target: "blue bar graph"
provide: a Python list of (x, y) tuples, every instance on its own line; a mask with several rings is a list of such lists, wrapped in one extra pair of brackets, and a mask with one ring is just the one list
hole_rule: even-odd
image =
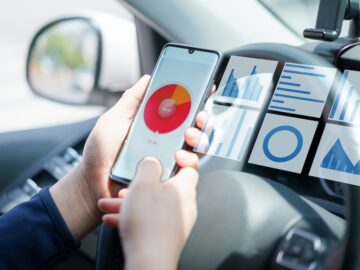
[(298, 87), (302, 85), (298, 83), (293, 83), (282, 81), (280, 81), (279, 84), (287, 85), (294, 86), (298, 86)]
[(277, 103), (283, 103), (286, 101), (273, 99), (272, 102)]
[(284, 111), (295, 112), (295, 109), (291, 108), (284, 107), (271, 105), (270, 106), (269, 108), (271, 109), (275, 109)]
[(239, 133), (241, 127), (242, 127), (244, 120), (246, 116), (247, 111), (245, 109), (241, 114), (240, 118), (239, 119), (238, 123), (232, 138), (231, 141), (230, 145), (226, 154), (226, 156), (230, 156), (231, 152), (233, 149), (237, 138), (237, 134)]
[(358, 115), (359, 111), (360, 100), (357, 100), (355, 104), (355, 106), (351, 114), (350, 121), (350, 122), (354, 122), (355, 121), (355, 117)]
[(217, 156), (219, 156), (222, 146), (222, 143), (219, 143), (216, 149), (215, 154)]
[(326, 75), (325, 74), (321, 74), (306, 72), (297, 71), (289, 69), (284, 69), (283, 72), (286, 73), (290, 73), (304, 75), (308, 76), (321, 77), (326, 77)]
[(282, 91), (284, 91), (296, 93), (306, 94), (310, 94), (310, 91), (307, 91), (292, 89), (280, 87), (277, 87), (277, 90)]
[(345, 70), (340, 81), (334, 100), (334, 101), (329, 114), (329, 119), (351, 123), (355, 123), (359, 122), (359, 118), (360, 96), (357, 90), (350, 81), (351, 77), (355, 82), (359, 75), (349, 71), (350, 70)]
[(292, 67), (306, 69), (310, 70), (314, 70), (315, 68), (315, 67), (307, 65), (298, 64), (290, 63), (286, 63), (286, 67)]
[[(259, 115), (259, 112), (252, 110), (248, 110), (235, 107), (231, 107), (215, 104), (214, 103), (211, 117), (203, 129), (203, 132), (196, 145), (194, 151), (207, 154), (235, 160), (242, 160), (251, 139), (252, 134)], [(208, 145), (206, 146), (201, 143), (206, 141), (203, 136), (208, 136)]]
[(223, 91), (222, 96), (230, 97), (247, 100), (258, 101), (263, 87), (260, 83), (258, 74), (257, 73), (257, 66), (255, 65), (252, 69), (251, 73), (247, 76), (244, 82), (239, 86), (239, 79), (236, 78), (234, 74), (234, 69), (232, 69), (230, 73)]
[(333, 105), (330, 112), (329, 117), (330, 118), (334, 118), (335, 114), (339, 104), (341, 96), (342, 96), (342, 92), (346, 82), (349, 75), (349, 71), (347, 70), (345, 70), (341, 79), (339, 86), (339, 88), (336, 94)]
[(348, 92), (347, 95), (345, 103), (340, 115), (340, 118), (339, 119), (343, 121), (345, 117), (349, 103), (351, 100), (352, 95), (354, 91), (354, 87), (350, 87)]
[(249, 127), (246, 134), (244, 141), (244, 143), (242, 145), (238, 155), (237, 160), (242, 160), (243, 157), (245, 153), (245, 150), (250, 140), (253, 129), (252, 127)]
[(233, 97), (235, 94), (235, 98), (238, 94), (238, 88), (236, 84), (236, 79), (234, 75), (234, 69), (232, 69), (229, 76), (225, 87), (222, 94), (224, 96)]
[(283, 97), (293, 99), (295, 99), (307, 101), (320, 103), (324, 103), (324, 100), (322, 100), (307, 98), (301, 97), (288, 95), (280, 94), (274, 94), (274, 96)]
[(293, 63), (285, 63), (284, 67), (268, 109), (284, 112), (316, 117), (320, 117), (332, 83), (336, 70), (329, 68), (306, 65)]

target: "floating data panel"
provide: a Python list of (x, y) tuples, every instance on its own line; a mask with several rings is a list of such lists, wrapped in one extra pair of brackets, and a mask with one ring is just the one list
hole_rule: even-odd
[(270, 89), (272, 88), (272, 81), (275, 70), (277, 66), (278, 62), (274, 61), (251, 58), (236, 56), (232, 56), (229, 61), (219, 86), (215, 97), (215, 101), (220, 102), (240, 105), (258, 108), (262, 107), (266, 98), (269, 94)]
[(360, 124), (360, 98), (359, 94), (360, 88), (360, 71), (355, 71), (345, 70), (343, 74), (337, 91), (335, 96), (334, 101), (329, 114), (329, 119), (336, 121), (346, 122), (352, 124)]
[(207, 122), (202, 135), (197, 145), (194, 149), (194, 151), (220, 157), (241, 161), (243, 158), (250, 141), (253, 130), (258, 118), (259, 112), (257, 111), (243, 109), (235, 107), (231, 107), (213, 104), (211, 116)]
[(332, 85), (336, 73), (336, 69), (330, 68), (306, 65), (290, 63), (285, 63), (284, 67), (269, 106), (269, 109), (272, 110), (319, 118), (321, 115)]
[(310, 171), (311, 176), (328, 179), (350, 184), (359, 185), (360, 183), (360, 141), (357, 135), (360, 134), (360, 128), (344, 126), (332, 124), (327, 124), (322, 136), (317, 152)]
[(265, 118), (249, 160), (250, 163), (297, 173), (301, 173), (305, 161), (318, 124), (318, 122), (296, 118), (289, 117), (268, 113)]

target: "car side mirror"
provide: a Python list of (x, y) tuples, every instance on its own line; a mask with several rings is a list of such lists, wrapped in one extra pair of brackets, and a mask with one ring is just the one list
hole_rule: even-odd
[(27, 81), (31, 89), (40, 96), (59, 102), (71, 104), (92, 104), (105, 105), (109, 103), (106, 99), (123, 90), (132, 85), (140, 77), (140, 69), (135, 25), (131, 21), (111, 15), (99, 14), (92, 14), (88, 16), (63, 17), (47, 24), (38, 31), (31, 42), (28, 54), (26, 70)]

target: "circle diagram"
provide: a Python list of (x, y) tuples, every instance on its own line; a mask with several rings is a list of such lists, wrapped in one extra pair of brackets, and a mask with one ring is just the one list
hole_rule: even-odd
[[(296, 157), (300, 152), (303, 146), (303, 139), (301, 134), (299, 130), (293, 127), (293, 126), (284, 125), (275, 128), (270, 131), (265, 137), (264, 141), (263, 142), (263, 150), (266, 157), (271, 160), (275, 162), (286, 162)], [(292, 133), (296, 137), (297, 143), (297, 144), (294, 150), (289, 154), (285, 156), (277, 156), (271, 153), (269, 149), (269, 147), (270, 139), (276, 134), (283, 131)]]
[(182, 86), (178, 84), (168, 84), (156, 90), (149, 98), (145, 106), (144, 113), (144, 120), (147, 126), (151, 131), (159, 133), (166, 133), (174, 130), (180, 126), (184, 122), (188, 116), (190, 112), (191, 106), (191, 97), (188, 91)]

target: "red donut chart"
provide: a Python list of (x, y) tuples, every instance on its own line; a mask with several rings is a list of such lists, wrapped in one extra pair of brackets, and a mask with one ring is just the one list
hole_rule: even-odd
[(178, 84), (168, 84), (156, 90), (149, 98), (145, 106), (144, 113), (144, 120), (147, 126), (151, 131), (159, 133), (167, 133), (174, 130), (180, 126), (186, 119), (189, 114), (191, 107), (191, 98), (189, 92), (182, 86)]

